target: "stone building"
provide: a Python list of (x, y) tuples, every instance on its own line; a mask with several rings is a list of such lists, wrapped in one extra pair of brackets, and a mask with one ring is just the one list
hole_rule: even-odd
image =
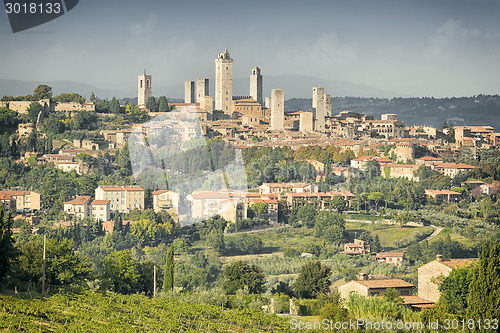
[(418, 296), (431, 301), (435, 303), (439, 300), (440, 292), (438, 288), (439, 284), (444, 278), (448, 276), (453, 269), (469, 265), (477, 259), (457, 259), (443, 260), (442, 255), (437, 255), (435, 260), (423, 265), (418, 268)]
[(209, 79), (199, 78), (196, 82), (196, 103), (201, 103), (201, 98), (209, 95)]
[(322, 87), (313, 87), (313, 92), (312, 103), (314, 118), (314, 130), (318, 132), (323, 132), (325, 129), (326, 102), (325, 93), (325, 89)]
[(403, 261), (405, 256), (405, 252), (381, 252), (376, 255), (375, 259), (376, 261), (381, 263), (383, 262), (395, 265), (401, 265)]
[(265, 100), (265, 108), (271, 108), (271, 97), (266, 97)]
[(193, 81), (185, 81), (185, 93), (184, 102), (188, 104), (191, 103), (195, 103), (195, 82)]
[(141, 108), (145, 108), (146, 103), (148, 98), (152, 96), (152, 75), (147, 75), (145, 71), (144, 74), (138, 76), (138, 106)]
[(261, 71), (259, 67), (254, 67), (250, 76), (250, 96), (258, 103), (262, 106), (263, 102), (262, 97), (262, 90), (263, 88)]
[(456, 202), (460, 199), (461, 193), (453, 191), (447, 190), (432, 190), (426, 189), (425, 191), (425, 195), (429, 197), (431, 197), (435, 199), (439, 202), (447, 201), (448, 202)]
[(370, 253), (370, 245), (365, 243), (365, 241), (357, 239), (354, 239), (354, 243), (345, 243), (344, 247), (344, 251), (340, 252), (341, 253), (347, 254), (351, 255), (366, 254)]
[(409, 142), (399, 142), (397, 143), (396, 144), (395, 153), (397, 157), (397, 162), (401, 162), (412, 161), (414, 158), (415, 152), (413, 144)]
[(302, 132), (312, 132), (314, 129), (313, 113), (311, 112), (303, 112), (300, 114), (299, 123), (299, 131)]
[(355, 292), (364, 297), (383, 295), (390, 287), (396, 290), (399, 296), (407, 296), (411, 295), (414, 287), (414, 285), (401, 279), (368, 279), (368, 275), (361, 272), (359, 280), (354, 280), (346, 283), (338, 287), (341, 298), (347, 299), (351, 293)]
[(231, 115), (231, 106), (233, 89), (232, 88), (232, 67), (233, 59), (231, 58), (227, 49), (227, 47), (223, 53), (219, 53), (217, 58), (215, 60), (216, 69), (215, 86), (215, 110), (223, 111), (227, 115)]
[(284, 89), (273, 89), (271, 95), (271, 123), (270, 130), (284, 130)]

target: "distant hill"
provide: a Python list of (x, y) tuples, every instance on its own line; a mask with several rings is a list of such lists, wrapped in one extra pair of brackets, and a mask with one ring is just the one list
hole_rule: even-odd
[(67, 80), (53, 81), (30, 81), (12, 80), (0, 79), (0, 98), (4, 96), (18, 96), (32, 94), (35, 88), (40, 84), (46, 84), (53, 88), (52, 89), (54, 96), (64, 93), (77, 93), (87, 98), (89, 98), (92, 91), (97, 96), (101, 98), (108, 98), (110, 99), (114, 96), (118, 98), (124, 97), (131, 94), (122, 91), (110, 89), (104, 89), (93, 86), (89, 84)]
[[(500, 96), (479, 95), (472, 97), (446, 98), (395, 98), (391, 99), (381, 98), (343, 97), (336, 97), (332, 98), (332, 105), (333, 113), (337, 114), (344, 110), (349, 110), (360, 113), (369, 115), (373, 115), (375, 119), (379, 119), (381, 114), (388, 113), (394, 113), (398, 114), (400, 120), (404, 121), (406, 125), (429, 125), (440, 128), (445, 121), (453, 123), (455, 125), (489, 125), (500, 131)], [(285, 101), (285, 111), (302, 110), (306, 111), (311, 110), (312, 99), (307, 98), (303, 99), (292, 99)]]
[[(298, 75), (287, 75), (271, 76), (263, 75), (263, 91), (264, 97), (269, 97), (272, 89), (285, 89), (285, 98), (307, 98), (312, 96), (312, 88), (315, 86), (321, 86), (325, 88), (326, 93), (335, 96), (349, 96), (372, 97), (390, 97), (401, 96), (394, 92), (381, 90), (367, 85), (349, 82), (348, 81), (330, 80), (310, 76)], [(157, 89), (153, 87), (153, 95), (158, 96), (166, 94), (167, 97), (179, 98), (183, 98), (184, 94), (184, 83), (182, 82), (174, 86), (164, 86)], [(233, 95), (238, 96), (244, 96), (249, 95), (249, 77), (244, 78), (233, 78)], [(214, 78), (210, 78), (209, 84), (211, 96), (214, 96), (215, 92)]]

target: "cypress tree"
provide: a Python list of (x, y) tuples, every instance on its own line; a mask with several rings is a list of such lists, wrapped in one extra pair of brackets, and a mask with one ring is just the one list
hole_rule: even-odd
[(2, 280), (8, 272), (10, 268), (12, 262), (15, 256), (14, 241), (13, 237), (12, 228), (13, 220), (11, 215), (5, 215), (0, 204), (0, 280)]
[[(484, 244), (482, 253), (480, 255), (480, 259), (473, 268), (473, 274), (469, 289), (467, 313), (467, 318), (472, 318), (476, 320), (483, 319), (489, 319), (500, 318), (500, 241), (493, 241)], [(485, 330), (477, 330), (480, 331), (487, 331)]]
[(167, 254), (165, 269), (164, 275), (163, 290), (165, 292), (167, 292), (173, 290), (174, 280), (174, 256), (173, 243), (172, 243)]

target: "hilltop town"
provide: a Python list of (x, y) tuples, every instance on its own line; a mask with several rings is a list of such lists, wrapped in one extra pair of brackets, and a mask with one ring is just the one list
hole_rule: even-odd
[[(498, 197), (500, 190), (500, 133), (488, 124), (455, 126), (449, 122), (438, 128), (403, 123), (396, 113), (383, 113), (379, 119), (345, 109), (334, 115), (335, 95), (320, 86), (311, 87), (312, 110), (285, 110), (286, 90), (273, 87), (265, 97), (263, 70), (257, 66), (250, 69), (249, 96), (232, 96), (232, 65), (236, 65), (227, 49), (215, 57), (215, 96), (209, 96), (209, 78), (186, 81), (184, 103), (170, 102), (167, 96), (154, 97), (153, 74), (138, 75), (138, 102), (121, 105), (117, 99), (109, 100), (92, 95), (89, 100), (71, 91), (54, 97), (49, 86), (40, 84), (30, 96), (4, 96), (0, 103), (0, 202), (3, 212), (2, 225), (11, 223), (18, 258), (13, 253), (5, 288), (40, 289), (42, 271), (29, 265), (42, 260), (31, 249), (40, 247), (47, 236), (54, 261), (50, 263), (47, 284), (55, 288), (87, 285), (96, 290), (155, 296), (161, 290), (155, 270), (159, 267), (158, 279), (167, 282), (168, 248), (175, 253), (171, 285), (163, 288), (164, 293), (178, 291), (181, 301), (185, 291), (218, 293), (227, 308), (244, 308), (287, 315), (345, 319), (355, 315), (388, 316), (368, 310), (370, 302), (387, 305), (404, 320), (472, 315), (475, 298), (480, 294), (471, 273), (480, 270), (478, 253), (498, 247), (500, 216)], [(458, 279), (468, 279), (460, 292), (466, 295), (457, 305), (457, 291), (451, 287)], [(129, 278), (116, 273), (126, 261)], [(72, 259), (71, 265), (53, 264), (63, 257)]]

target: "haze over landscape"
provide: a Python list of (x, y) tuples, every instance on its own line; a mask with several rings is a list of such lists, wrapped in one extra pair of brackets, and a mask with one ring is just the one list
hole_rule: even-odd
[[(238, 85), (237, 78), (246, 82), (251, 68), (259, 65), (264, 76), (264, 95), (269, 95), (271, 88), (285, 88), (287, 98), (310, 97), (310, 89), (301, 88), (302, 77), (313, 77), (316, 84), (326, 86), (333, 96), (371, 96), (375, 97), (420, 96), (449, 97), (481, 94), (497, 94), (500, 83), (500, 25), (499, 20), (500, 4), (496, 1), (389, 1), (379, 2), (357, 1), (263, 1), (226, 3), (222, 1), (89, 1), (82, 2), (73, 10), (57, 20), (23, 32), (11, 34), (6, 13), (0, 14), (0, 37), (6, 51), (2, 56), (4, 66), (0, 67), (0, 79), (35, 82), (72, 81), (89, 85), (109, 97), (131, 97), (136, 95), (136, 76), (145, 69), (154, 76), (153, 94), (177, 98), (182, 97), (182, 82), (200, 77), (212, 78), (214, 74), (214, 56), (227, 46), (234, 59), (235, 94), (247, 95), (247, 85)], [(2, 91), (13, 85), (12, 81), (0, 82)], [(82, 86), (76, 91), (88, 97), (90, 92)]]

